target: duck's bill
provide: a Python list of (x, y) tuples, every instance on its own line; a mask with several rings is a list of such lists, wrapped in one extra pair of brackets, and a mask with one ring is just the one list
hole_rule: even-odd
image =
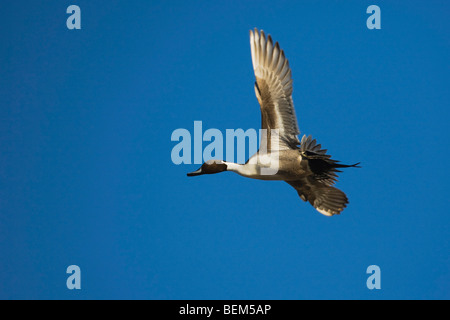
[(203, 174), (202, 171), (202, 170), (200, 167), (199, 169), (193, 172), (187, 173), (187, 176), (197, 176)]

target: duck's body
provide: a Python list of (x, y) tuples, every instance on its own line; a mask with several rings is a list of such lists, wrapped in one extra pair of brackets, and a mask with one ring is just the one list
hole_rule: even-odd
[(262, 128), (265, 134), (261, 140), (261, 149), (244, 164), (231, 163), (220, 160), (210, 160), (205, 162), (200, 169), (187, 175), (190, 176), (217, 173), (225, 171), (231, 171), (248, 178), (263, 180), (280, 180), (285, 181), (297, 190), (298, 194), (304, 201), (308, 201), (321, 213), (328, 216), (339, 214), (346, 206), (348, 200), (345, 194), (332, 186), (337, 180), (337, 168), (354, 167), (358, 165), (343, 165), (334, 160), (309, 136), (304, 136), (300, 142), (298, 138), (299, 131), (292, 98), (292, 79), (288, 61), (277, 43), (273, 44), (270, 34), (267, 39), (264, 32), (256, 30), (250, 32), (250, 40), (253, 66), (256, 78), (255, 87), (255, 92), (261, 107), (262, 121)]
[[(275, 151), (267, 155), (261, 155), (259, 152), (254, 155), (244, 164), (237, 164), (228, 162), (224, 162), (227, 166), (227, 171), (232, 171), (237, 173), (242, 176), (249, 178), (261, 180), (276, 180), (289, 181), (297, 179), (308, 174), (307, 165), (305, 161), (302, 162), (302, 158), (299, 150), (281, 150), (279, 151)], [(270, 166), (266, 165), (269, 163), (272, 165), (278, 161), (277, 169), (273, 170), (273, 174), (268, 174), (261, 171), (265, 169), (270, 171)]]

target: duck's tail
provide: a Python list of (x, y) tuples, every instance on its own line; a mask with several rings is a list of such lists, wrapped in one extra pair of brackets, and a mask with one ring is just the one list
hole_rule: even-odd
[(300, 145), (300, 149), (302, 158), (308, 160), (308, 164), (310, 169), (314, 174), (314, 178), (318, 181), (325, 184), (329, 186), (333, 185), (337, 180), (337, 172), (343, 172), (337, 168), (346, 168), (353, 167), (360, 168), (360, 162), (351, 165), (341, 164), (336, 160), (331, 159), (331, 155), (326, 154), (327, 149), (321, 149), (321, 145), (317, 144), (316, 140), (309, 136), (304, 135), (301, 141)]
[(336, 163), (334, 164), (335, 168), (348, 168), (350, 167), (361, 168), (361, 166), (359, 166), (360, 162), (350, 165), (348, 165)]

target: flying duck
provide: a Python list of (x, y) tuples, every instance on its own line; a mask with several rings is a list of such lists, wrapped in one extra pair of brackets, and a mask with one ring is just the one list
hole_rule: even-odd
[(218, 160), (208, 160), (197, 170), (186, 175), (195, 176), (205, 174), (212, 174), (227, 171), (235, 172), (244, 177), (263, 180), (281, 180), (287, 182), (296, 190), (303, 201), (307, 201), (319, 212), (324, 215), (329, 216), (340, 214), (349, 202), (345, 193), (333, 186), (337, 179), (337, 172), (341, 172), (338, 168), (358, 167), (358, 163), (351, 165), (340, 164), (337, 160), (332, 159), (311, 136), (304, 135), (299, 142), (298, 135), (300, 134), (292, 98), (293, 87), (290, 67), (283, 50), (281, 50), (278, 41), (274, 45), (270, 35), (266, 36), (263, 30), (259, 31), (255, 27), (254, 31), (250, 30), (250, 42), (253, 67), (256, 79), (255, 86), (255, 93), (261, 108), (263, 134), (261, 138), (260, 149), (244, 164), (239, 164)]

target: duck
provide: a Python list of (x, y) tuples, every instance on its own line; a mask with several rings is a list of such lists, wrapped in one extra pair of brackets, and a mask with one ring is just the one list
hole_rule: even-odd
[(261, 180), (275, 180), (284, 181), (294, 188), (302, 200), (309, 203), (320, 213), (326, 216), (332, 216), (340, 214), (347, 206), (349, 202), (345, 193), (333, 185), (337, 182), (339, 169), (354, 167), (359, 167), (360, 162), (350, 165), (342, 164), (338, 161), (333, 159), (311, 135), (304, 135), (300, 141), (298, 137), (300, 133), (292, 97), (293, 87), (292, 73), (287, 59), (278, 42), (274, 43), (270, 34), (266, 37), (265, 32), (256, 28), (250, 31), (250, 43), (252, 63), (256, 80), (254, 84), (255, 93), (260, 106), (262, 135), (259, 150), (249, 158), (245, 164), (232, 163), (220, 159), (208, 160), (197, 170), (186, 174), (190, 177), (208, 174), (215, 174), (227, 171), (234, 172), (244, 177)]

